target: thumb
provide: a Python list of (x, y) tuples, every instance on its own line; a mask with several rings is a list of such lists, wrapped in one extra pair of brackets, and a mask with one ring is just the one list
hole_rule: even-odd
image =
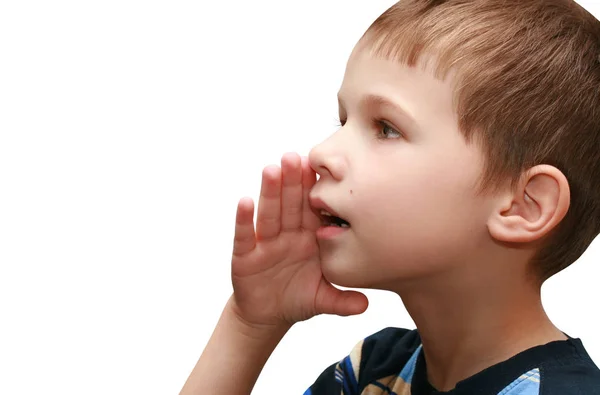
[(365, 312), (368, 306), (368, 299), (364, 294), (356, 291), (346, 291), (338, 289), (328, 282), (323, 278), (319, 287), (315, 300), (315, 308), (317, 314), (331, 314), (343, 316), (356, 315)]

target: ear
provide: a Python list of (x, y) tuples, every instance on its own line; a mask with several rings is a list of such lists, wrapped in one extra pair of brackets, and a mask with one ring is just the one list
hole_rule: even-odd
[(494, 209), (487, 224), (491, 236), (500, 241), (522, 243), (535, 241), (542, 238), (555, 227), (565, 216), (570, 205), (570, 191), (567, 179), (557, 168), (549, 165), (540, 165), (532, 168), (524, 174), (516, 192), (511, 191), (499, 199), (499, 203)]

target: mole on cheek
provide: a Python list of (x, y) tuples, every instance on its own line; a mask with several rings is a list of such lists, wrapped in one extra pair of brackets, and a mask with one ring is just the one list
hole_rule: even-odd
[(352, 192), (354, 191), (350, 190), (350, 194), (354, 193)]

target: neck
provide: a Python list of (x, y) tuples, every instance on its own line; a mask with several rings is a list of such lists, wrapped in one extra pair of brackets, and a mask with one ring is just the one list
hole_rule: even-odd
[(427, 285), (422, 284), (405, 287), (398, 293), (418, 329), (423, 345), (429, 383), (440, 391), (446, 391), (455, 387), (456, 383), (469, 377), (488, 367), (505, 360), (529, 348), (556, 340), (567, 340), (566, 336), (553, 325), (543, 309), (539, 288), (525, 282), (515, 284), (515, 272), (508, 276), (502, 276), (480, 273), (468, 275), (464, 273), (446, 274), (437, 280), (427, 279)]

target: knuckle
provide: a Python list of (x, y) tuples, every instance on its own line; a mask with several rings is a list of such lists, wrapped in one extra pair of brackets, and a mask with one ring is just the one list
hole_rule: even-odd
[(287, 213), (287, 214), (292, 215), (300, 214), (302, 211), (302, 206), (298, 206), (294, 205), (296, 206), (292, 206), (286, 209)]
[(264, 218), (260, 218), (259, 221), (261, 224), (265, 224), (267, 225), (271, 224), (276, 223), (279, 221), (279, 218), (275, 217), (262, 217)]

